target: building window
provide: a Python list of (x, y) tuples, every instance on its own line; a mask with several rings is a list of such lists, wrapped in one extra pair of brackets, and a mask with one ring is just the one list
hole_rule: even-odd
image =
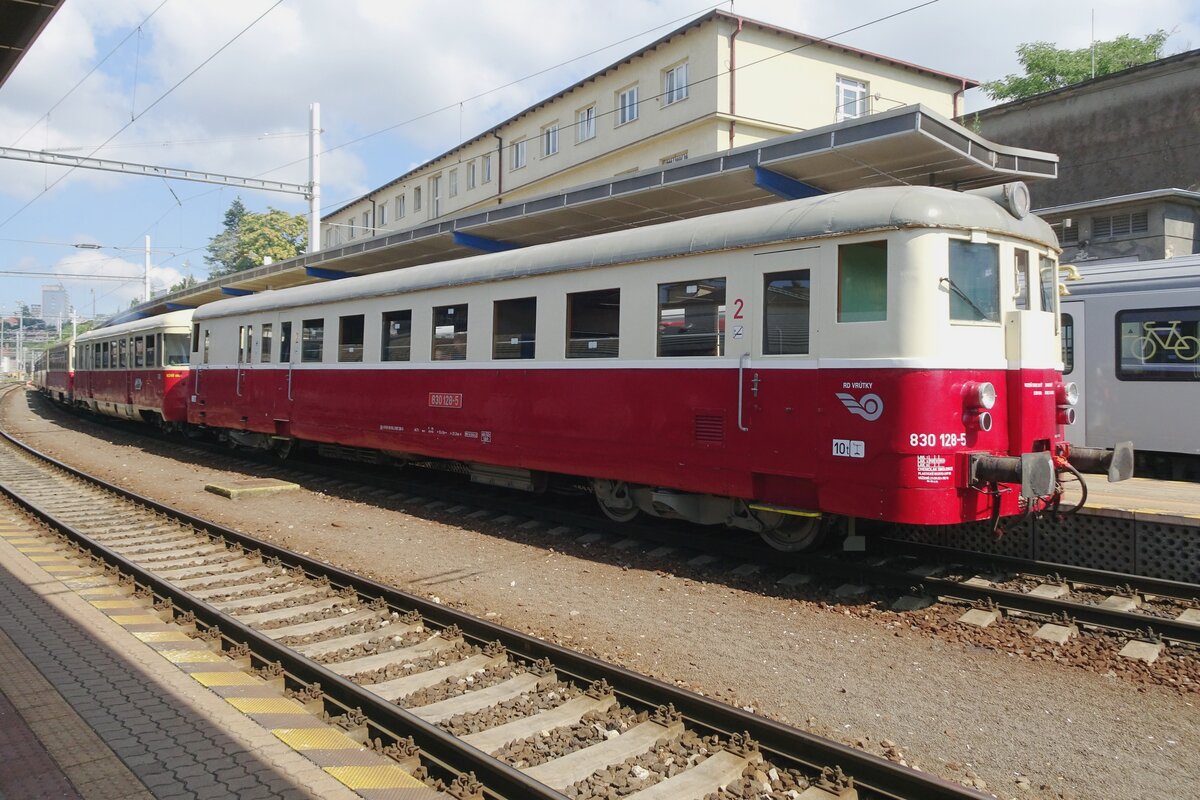
[(350, 240), (354, 239), (356, 234), (355, 221), (353, 217), (351, 217), (346, 224), (347, 232), (347, 238)]
[(620, 126), (638, 119), (638, 87), (635, 85), (619, 92), (617, 98), (617, 125)]
[(836, 121), (861, 117), (869, 114), (868, 101), (868, 85), (864, 82), (839, 76), (836, 80), (836, 108), (835, 117)]
[(718, 356), (724, 353), (725, 278), (713, 278), (678, 283), (658, 284), (659, 318), (657, 356), (662, 357), (703, 356)]
[(397, 220), (404, 218), (406, 213), (405, 204), (405, 195), (399, 194), (394, 198), (395, 216)]
[(482, 183), (489, 183), (492, 179), (492, 156), (489, 154), (482, 157), (482, 165), (481, 169), (482, 173)]
[(683, 151), (669, 156), (668, 156), (660, 160), (660, 165), (665, 165), (685, 161), (688, 159), (688, 151)]
[(1148, 211), (1140, 211), (1092, 218), (1092, 238), (1115, 238), (1133, 234), (1144, 233), (1148, 232)]
[(411, 310), (384, 312), (383, 317), (381, 351), (381, 361), (409, 361), (411, 349)]
[(385, 202), (378, 204), (376, 211), (377, 215), (377, 225), (381, 228), (387, 226), (388, 216), (388, 204)]
[(514, 171), (522, 168), (526, 166), (527, 139), (515, 142), (511, 144), (511, 156), (510, 171)]
[(535, 355), (536, 327), (536, 297), (496, 301), (494, 305), (493, 359), (532, 359)]
[(324, 319), (311, 319), (302, 321), (301, 350), (301, 362), (321, 362), (323, 357)]
[(430, 213), (431, 218), (440, 216), (441, 210), (441, 175), (430, 177), (429, 183)]
[(272, 359), (273, 333), (273, 323), (263, 323), (261, 331), (261, 337), (260, 341), (261, 345), (260, 363), (270, 363)]
[(542, 129), (542, 158), (556, 154), (559, 150), (559, 125), (555, 123)]
[(688, 98), (687, 63), (685, 62), (663, 72), (663, 104), (668, 105)]
[(468, 191), (469, 190), (476, 188), (476, 165), (475, 161), (470, 161), (467, 166), (467, 176), (466, 181)]
[(366, 236), (370, 235), (372, 227), (371, 220), (371, 216), (369, 211), (364, 211), (361, 216), (363, 235)]
[(422, 198), (421, 187), (414, 187), (413, 197), (414, 195), (414, 212), (419, 212), (422, 207)]
[(620, 288), (567, 294), (567, 358), (616, 358), (619, 353)]
[(455, 197), (458, 193), (458, 173), (457, 168), (449, 171), (448, 184), (449, 197)]
[(468, 307), (465, 303), (461, 305), (437, 307), (433, 308), (433, 329), (432, 360), (464, 360), (466, 355)]
[(809, 354), (809, 344), (811, 283), (809, 270), (795, 270), (764, 275), (764, 304), (765, 310), (762, 347), (764, 355)]
[(949, 298), (950, 320), (955, 321), (982, 321), (999, 322), (999, 301), (1000, 291), (999, 248), (996, 244), (975, 243), (965, 240), (951, 239), (949, 243), (949, 281), (943, 282)]
[(839, 273), (837, 321), (842, 322), (884, 321), (887, 315), (887, 245), (886, 240), (840, 245), (838, 249)]
[(576, 113), (576, 136), (577, 142), (582, 142), (596, 137), (596, 106), (592, 105), (580, 110)]
[(1074, 224), (1072, 220), (1068, 219), (1056, 223), (1050, 224), (1059, 240), (1060, 245), (1064, 246), (1077, 244), (1079, 231), (1078, 225)]

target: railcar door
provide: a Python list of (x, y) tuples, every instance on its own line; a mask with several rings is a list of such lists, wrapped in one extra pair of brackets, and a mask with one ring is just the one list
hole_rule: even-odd
[(275, 327), (279, 332), (279, 352), (278, 369), (274, 371), (277, 377), (275, 383), (274, 418), (278, 435), (289, 435), (288, 427), (291, 420), (294, 401), (293, 383), (295, 378), (294, 363), (299, 357), (299, 328), (291, 321), (277, 318)]
[(1063, 380), (1067, 382), (1073, 381), (1077, 384), (1080, 394), (1081, 402), (1075, 406), (1076, 418), (1074, 423), (1065, 427), (1065, 436), (1067, 441), (1073, 444), (1083, 446), (1093, 446), (1087, 439), (1086, 410), (1088, 403), (1088, 394), (1086, 385), (1086, 370), (1085, 304), (1081, 301), (1063, 301), (1061, 305), (1061, 324), (1062, 354), (1064, 363)]

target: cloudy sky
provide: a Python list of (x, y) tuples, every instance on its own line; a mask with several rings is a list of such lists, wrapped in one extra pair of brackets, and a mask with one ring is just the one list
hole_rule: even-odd
[[(308, 105), (320, 102), (323, 132), (322, 203), (327, 212), (715, 7), (698, 0), (542, 0), (442, 0), (68, 0), (0, 91), (0, 143), (12, 147), (88, 155), (100, 158), (306, 183)], [(205, 279), (204, 248), (236, 195), (254, 212), (271, 206), (297, 213), (307, 211), (303, 198), (207, 185), (0, 160), (0, 310), (10, 311), (17, 301), (39, 304), (41, 285), (61, 282), (81, 316), (104, 315), (125, 307), (141, 290), (143, 236), (151, 236), (154, 288), (161, 289), (188, 273)], [(850, 4), (815, 0), (735, 0), (734, 13), (958, 75), (986, 81), (1019, 70), (1014, 51), (1023, 42), (1046, 40), (1068, 48), (1089, 43), (1094, 10), (1096, 39), (1148, 33), (1160, 27), (1172, 32), (1165, 54), (1200, 48), (1200, 5), (1191, 0), (1036, 0), (941, 0), (907, 12), (923, 0), (859, 0)], [(976, 89), (967, 95), (968, 110), (990, 105)], [(126, 281), (80, 279), (95, 274), (125, 277)], [(76, 249), (85, 242), (102, 249)]]

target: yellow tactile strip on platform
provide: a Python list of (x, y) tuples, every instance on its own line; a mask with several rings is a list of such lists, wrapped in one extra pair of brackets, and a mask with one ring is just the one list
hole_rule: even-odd
[(395, 765), (384, 765), (380, 766), (325, 767), (325, 771), (353, 790), (369, 789), (386, 789), (427, 788), (424, 784)]
[(97, 573), (96, 568), (49, 547), (45, 538), (30, 536), (30, 531), (15, 529), (11, 531), (0, 530), (0, 536), (10, 545), (23, 544), (30, 551), (22, 554), (41, 569), (57, 577), (64, 585), (80, 594), (91, 605), (169, 661), (179, 666), (201, 685), (218, 692), (234, 708), (250, 717), (276, 715), (276, 725), (291, 714), (294, 725), (305, 724), (304, 717), (311, 717), (315, 727), (283, 728), (270, 730), (277, 738), (297, 752), (310, 751), (325, 772), (351, 790), (389, 791), (421, 790), (419, 797), (442, 797), (387, 757), (370, 750), (338, 729), (309, 714), (301, 702), (282, 696), (234, 696), (262, 690), (270, 684), (253, 674), (239, 670), (222, 653), (204, 648), (182, 648), (184, 642), (195, 642), (185, 632), (152, 612), (147, 603), (130, 596), (120, 597), (120, 590), (111, 579)]
[(306, 750), (359, 749), (364, 748), (362, 744), (336, 729), (328, 727), (322, 728), (288, 728), (271, 730), (273, 734), (291, 748), (302, 751)]

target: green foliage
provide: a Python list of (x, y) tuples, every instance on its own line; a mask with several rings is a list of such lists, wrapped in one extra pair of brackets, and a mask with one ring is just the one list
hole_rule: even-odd
[[(981, 87), (993, 100), (1022, 99), (1087, 80), (1092, 79), (1092, 47), (1071, 50), (1059, 49), (1049, 42), (1023, 43), (1016, 52), (1025, 71), (1024, 75), (1009, 75), (1002, 79), (982, 83)], [(1160, 29), (1141, 38), (1125, 35), (1095, 44), (1095, 77), (1123, 70), (1158, 59), (1169, 33)]]
[(169, 294), (189, 288), (195, 285), (199, 282), (196, 278), (189, 274), (180, 281), (170, 286), (167, 292)]
[(262, 214), (248, 211), (237, 197), (226, 212), (223, 230), (210, 239), (205, 262), (210, 266), (210, 277), (218, 277), (260, 266), (266, 258), (281, 261), (302, 254), (307, 246), (307, 219), (302, 215), (294, 215), (269, 207), (267, 212)]

